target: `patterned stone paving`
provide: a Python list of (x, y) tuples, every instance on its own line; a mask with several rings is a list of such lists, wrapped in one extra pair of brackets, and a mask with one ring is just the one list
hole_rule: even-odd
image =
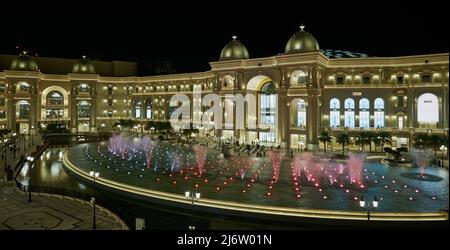
[[(0, 230), (88, 230), (92, 229), (93, 213), (93, 206), (87, 202), (65, 197), (42, 194), (32, 194), (32, 203), (29, 203), (27, 194), (12, 188), (12, 183), (0, 184)], [(98, 230), (121, 230), (128, 229), (119, 218), (107, 210), (97, 205), (96, 208), (96, 226)]]

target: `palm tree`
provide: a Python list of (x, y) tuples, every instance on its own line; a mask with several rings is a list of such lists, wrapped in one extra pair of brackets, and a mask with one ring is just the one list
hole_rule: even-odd
[(368, 146), (369, 144), (369, 152), (372, 152), (372, 142), (376, 143), (377, 141), (376, 142), (377, 137), (375, 133), (373, 132), (366, 132), (365, 135), (365, 141)]
[(356, 136), (355, 144), (360, 146), (363, 151), (364, 149), (364, 147), (367, 143), (367, 137), (366, 132), (362, 131), (358, 136)]
[(424, 148), (429, 145), (430, 137), (428, 134), (416, 134), (415, 137), (414, 142), (415, 140), (414, 146), (417, 147)]
[(382, 145), (381, 146), (381, 152), (383, 152), (383, 149), (385, 144), (392, 145), (392, 137), (391, 133), (383, 131), (379, 131), (376, 136), (376, 144)]
[(342, 152), (344, 156), (345, 154), (345, 146), (349, 144), (350, 142), (350, 138), (348, 134), (344, 133), (343, 134), (339, 134), (336, 138), (336, 142), (338, 142), (341, 146), (342, 144)]
[(322, 130), (320, 133), (320, 135), (318, 139), (319, 139), (319, 141), (324, 143), (324, 151), (326, 154), (327, 142), (331, 142), (331, 138), (332, 139), (327, 130)]
[(436, 155), (437, 149), (442, 145), (443, 145), (445, 141), (445, 137), (441, 135), (433, 134), (429, 136), (429, 138), (428, 145), (432, 147), (435, 157)]

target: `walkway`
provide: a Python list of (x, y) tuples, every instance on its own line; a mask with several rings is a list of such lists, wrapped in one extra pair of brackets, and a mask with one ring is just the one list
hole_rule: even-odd
[[(28, 202), (28, 194), (12, 188), (11, 182), (8, 184), (0, 184), (0, 230), (87, 230), (92, 229), (93, 223), (93, 208), (91, 204), (87, 202), (67, 197), (56, 196), (52, 196), (45, 194), (32, 194), (32, 202)], [(122, 221), (112, 213), (96, 204), (96, 227), (100, 230), (124, 230), (128, 229)]]
[(31, 136), (18, 134), (15, 145), (17, 150), (16, 153), (8, 148), (6, 150), (6, 158), (3, 152), (3, 141), (2, 146), (0, 152), (1, 157), (0, 164), (0, 183), (6, 182), (6, 178), (5, 167), (10, 166), (12, 169), (16, 165), (22, 154), (25, 158), (35, 151), (36, 151), (37, 145), (42, 145), (42, 140), (41, 135), (37, 135)]

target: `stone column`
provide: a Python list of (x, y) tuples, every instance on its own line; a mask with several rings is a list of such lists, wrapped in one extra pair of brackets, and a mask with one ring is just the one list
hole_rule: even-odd
[(442, 90), (443, 94), (441, 99), (442, 105), (441, 104), (442, 110), (441, 115), (442, 113), (441, 124), (441, 128), (446, 129), (444, 128), (448, 128), (448, 115), (449, 117), (448, 110), (448, 104), (449, 106), (448, 97), (449, 91), (448, 87), (448, 83), (446, 86), (445, 81), (445, 77), (444, 77), (446, 73), (445, 70), (442, 70), (441, 74), (442, 78)]
[(407, 93), (407, 106), (408, 104), (407, 111), (408, 114), (407, 121), (408, 119), (407, 123), (409, 128), (414, 127), (415, 114), (414, 111), (415, 102), (414, 93), (414, 86), (412, 86), (408, 88)]
[(16, 105), (15, 101), (12, 96), (8, 96), (7, 101), (7, 120), (8, 118), (7, 128), (11, 129), (12, 131), (16, 131)]
[(70, 117), (70, 127), (71, 133), (77, 133), (78, 123), (77, 119), (78, 117), (78, 109), (76, 97), (77, 93), (75, 83), (72, 83), (72, 89), (70, 95), (70, 112), (71, 110)]
[[(287, 143), (287, 135), (286, 122), (288, 118), (287, 97), (285, 90), (280, 90), (279, 94), (278, 95), (278, 103), (276, 113), (278, 119), (277, 120), (277, 137), (279, 140), (279, 144), (282, 145), (283, 143)], [(286, 148), (290, 146), (286, 145)]]
[(96, 121), (96, 97), (93, 97), (91, 100), (90, 115), (89, 119), (90, 127), (90, 132), (93, 133), (97, 132)]
[(37, 130), (37, 106), (38, 106), (37, 97), (38, 93), (37, 92), (37, 83), (33, 83), (32, 86), (31, 91), (30, 110), (30, 118), (29, 122), (30, 132), (31, 135), (35, 135)]

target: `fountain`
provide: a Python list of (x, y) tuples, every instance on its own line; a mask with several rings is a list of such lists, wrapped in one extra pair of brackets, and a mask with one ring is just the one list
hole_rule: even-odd
[(275, 183), (278, 182), (279, 177), (281, 160), (285, 154), (285, 152), (272, 150), (268, 152), (268, 155), (271, 160), (272, 166), (272, 178)]
[(196, 160), (199, 173), (200, 177), (204, 172), (204, 168), (206, 156), (208, 149), (207, 147), (200, 145), (194, 145), (192, 147), (196, 155)]

